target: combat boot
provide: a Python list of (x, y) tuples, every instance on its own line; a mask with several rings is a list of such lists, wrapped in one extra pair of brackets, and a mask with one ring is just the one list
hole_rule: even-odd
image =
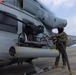
[(64, 65), (63, 64), (62, 69), (65, 69), (66, 67), (66, 65)]
[(54, 69), (58, 67), (57, 65), (53, 65), (52, 69)]

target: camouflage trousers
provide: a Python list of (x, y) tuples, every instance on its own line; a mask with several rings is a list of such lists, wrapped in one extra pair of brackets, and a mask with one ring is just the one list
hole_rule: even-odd
[[(64, 49), (59, 49), (59, 56), (57, 58), (56, 56), (55, 65), (59, 66), (58, 65), (60, 59), (60, 55), (62, 55), (63, 66), (64, 65), (66, 65), (66, 58), (65, 54)], [(62, 50), (63, 50), (63, 51), (62, 52)]]

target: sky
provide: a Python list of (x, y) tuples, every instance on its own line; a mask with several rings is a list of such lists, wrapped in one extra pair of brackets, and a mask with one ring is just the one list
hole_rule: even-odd
[[(72, 35), (76, 36), (76, 0), (37, 0), (46, 6), (46, 8), (53, 12), (55, 16), (59, 17), (60, 18), (66, 19), (67, 21), (67, 26), (65, 27), (65, 31), (68, 35)], [(57, 30), (54, 30), (54, 32), (57, 32)]]

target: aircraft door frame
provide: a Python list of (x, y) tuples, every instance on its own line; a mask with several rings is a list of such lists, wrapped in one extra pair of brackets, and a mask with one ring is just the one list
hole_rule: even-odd
[[(3, 28), (4, 28), (4, 26), (6, 26), (6, 28), (5, 29), (2, 29), (0, 28), (2, 31), (5, 31), (11, 33), (17, 34), (18, 31), (18, 21), (16, 20), (18, 18), (17, 15), (14, 14), (12, 14), (8, 12), (2, 11), (0, 10), (1, 13), (0, 13), (0, 23), (2, 26), (1, 27), (3, 26)], [(13, 31), (11, 30), (13, 27), (16, 27), (14, 28), (15, 29), (15, 31)], [(7, 28), (9, 28), (7, 29)], [(15, 19), (14, 19), (15, 18)], [(11, 29), (10, 28), (11, 28)], [(10, 30), (9, 30), (10, 29)]]

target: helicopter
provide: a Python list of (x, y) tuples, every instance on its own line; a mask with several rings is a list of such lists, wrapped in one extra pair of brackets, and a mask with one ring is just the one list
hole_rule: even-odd
[[(51, 40), (48, 40), (45, 38), (49, 37), (54, 36), (52, 35), (56, 34), (51, 31), (59, 26), (63, 26), (64, 28), (67, 24), (67, 21), (64, 19), (59, 18), (53, 15), (51, 11), (49, 11), (36, 0), (1, 0), (0, 3), (0, 67), (8, 66), (13, 64), (18, 63), (18, 64), (24, 62), (28, 62), (26, 63), (32, 62), (33, 59), (41, 57), (57, 57), (59, 54), (58, 50), (56, 50), (54, 45)], [(68, 41), (67, 46), (70, 46), (76, 43), (76, 37), (74, 36), (68, 35)]]

